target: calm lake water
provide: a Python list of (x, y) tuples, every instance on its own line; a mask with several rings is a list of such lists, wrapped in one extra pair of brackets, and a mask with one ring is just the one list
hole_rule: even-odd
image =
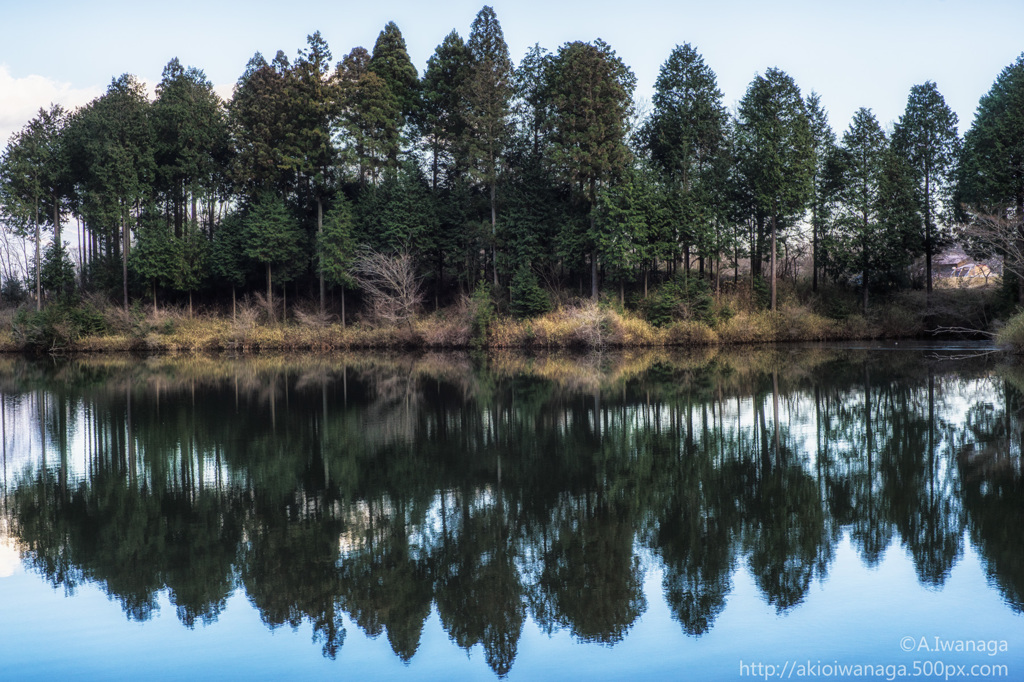
[(613, 679), (730, 680), (789, 676), (797, 679), (1024, 678), (1024, 370), (975, 346), (908, 346), (904, 344), (682, 354), (647, 352), (588, 355), (344, 355), (327, 357), (0, 359), (3, 475), (0, 523), (0, 679)]

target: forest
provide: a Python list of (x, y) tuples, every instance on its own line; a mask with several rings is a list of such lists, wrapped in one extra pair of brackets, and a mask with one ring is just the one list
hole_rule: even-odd
[(933, 293), (933, 258), (954, 241), (978, 257), (1001, 256), (1005, 265), (1004, 287), (1015, 304), (1024, 240), (1024, 54), (999, 74), (962, 139), (956, 118), (933, 81), (911, 87), (904, 114), (888, 128), (862, 107), (842, 132), (835, 132), (818, 95), (775, 67), (756, 75), (733, 112), (724, 105), (714, 71), (691, 44), (676, 45), (662, 65), (650, 104), (634, 102), (635, 76), (605, 41), (569, 42), (552, 52), (536, 44), (515, 65), (492, 7), (479, 11), (465, 40), (455, 31), (443, 38), (420, 75), (394, 22), (384, 26), (371, 50), (356, 46), (338, 61), (318, 31), (296, 55), (252, 56), (229, 101), (222, 101), (201, 69), (170, 60), (151, 100), (137, 77), (116, 76), (103, 95), (73, 112), (52, 104), (11, 137), (0, 159), (0, 300), (30, 313), (54, 305), (81, 307), (83, 296), (118, 301), (123, 307), (172, 305), (233, 313), (241, 296), (260, 301), (272, 321), (287, 315), (289, 298), (344, 326), (348, 317), (395, 323), (472, 300), (496, 314), (527, 320), (569, 301), (604, 300), (656, 324), (707, 319), (719, 294), (744, 287), (749, 304), (776, 311), (779, 279), (806, 278), (809, 291), (847, 292), (865, 315), (876, 297), (913, 289)]

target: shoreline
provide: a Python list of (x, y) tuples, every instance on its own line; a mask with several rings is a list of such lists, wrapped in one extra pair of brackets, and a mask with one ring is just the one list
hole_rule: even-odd
[(533, 319), (494, 318), (481, 329), (468, 314), (445, 310), (398, 324), (383, 325), (358, 322), (344, 326), (336, 322), (328, 323), (303, 315), (283, 323), (260, 322), (247, 315), (244, 319), (205, 314), (192, 317), (174, 309), (150, 315), (114, 333), (34, 339), (11, 324), (0, 330), (0, 353), (71, 354), (138, 353), (225, 353), (326, 352), (356, 350), (408, 351), (467, 350), (580, 350), (666, 348), (684, 349), (755, 346), (811, 342), (845, 342), (895, 340), (982, 340), (993, 336), (988, 330), (928, 324), (924, 313), (897, 306), (882, 306), (867, 318), (860, 314), (837, 320), (814, 313), (803, 306), (783, 306), (777, 311), (742, 311), (710, 323), (680, 320), (659, 328), (634, 314), (599, 305), (588, 304), (563, 308)]

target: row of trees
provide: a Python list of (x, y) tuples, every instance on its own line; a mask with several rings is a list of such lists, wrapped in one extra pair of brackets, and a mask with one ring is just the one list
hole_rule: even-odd
[[(866, 308), (871, 285), (904, 283), (909, 262), (924, 253), (931, 290), (931, 256), (950, 239), (954, 205), (1020, 220), (1024, 198), (1021, 145), (1024, 57), (1006, 69), (980, 105), (978, 117), (961, 146), (956, 119), (932, 81), (912, 88), (904, 115), (888, 135), (868, 109), (861, 109), (838, 141), (816, 93), (804, 97), (791, 77), (774, 67), (755, 77), (734, 113), (727, 112), (714, 73), (691, 45), (676, 46), (660, 70), (649, 115), (641, 116), (634, 105), (635, 76), (604, 41), (566, 43), (554, 53), (534, 45), (515, 67), (493, 8), (482, 8), (465, 41), (453, 30), (436, 49), (421, 78), (394, 23), (385, 26), (371, 52), (357, 46), (335, 64), (327, 43), (315, 32), (293, 61), (280, 51), (270, 62), (258, 53), (250, 60), (229, 101), (223, 103), (202, 71), (170, 60), (151, 102), (134, 76), (122, 75), (97, 99), (72, 113), (52, 105), (12, 137), (0, 161), (0, 196), (5, 224), (32, 240), (36, 297), (71, 288), (76, 264), (83, 287), (120, 292), (126, 308), (131, 295), (150, 291), (155, 306), (161, 293), (253, 289), (262, 279), (272, 300), (274, 283), (318, 290), (322, 312), (328, 287), (359, 288), (353, 265), (360, 250), (411, 255), (436, 304), (485, 280), (501, 291), (516, 277), (541, 278), (553, 286), (588, 285), (596, 299), (601, 280), (646, 294), (650, 280), (695, 270), (718, 285), (729, 268), (738, 279), (740, 259), (750, 258), (752, 275), (767, 277), (774, 308), (777, 256), (810, 242), (815, 290), (823, 274), (837, 281), (860, 281)], [(72, 265), (62, 235), (62, 220), (75, 219), (80, 252)]]

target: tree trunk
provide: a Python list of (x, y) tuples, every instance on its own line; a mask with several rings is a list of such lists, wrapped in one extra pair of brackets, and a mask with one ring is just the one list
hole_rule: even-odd
[(932, 252), (933, 248), (932, 244), (930, 210), (930, 184), (928, 176), (926, 172), (925, 177), (925, 193), (924, 210), (925, 232), (926, 286), (926, 299), (930, 304), (930, 300), (933, 288), (932, 269)]
[(122, 259), (123, 293), (124, 307), (126, 314), (129, 310), (128, 293), (127, 270), (129, 246), (129, 233), (127, 216), (123, 216)]
[(41, 247), (40, 245), (41, 237), (40, 233), (38, 197), (35, 202), (35, 223), (34, 227), (35, 231), (36, 287), (36, 296), (37, 312), (41, 311)]
[(817, 294), (818, 288), (818, 264), (819, 260), (818, 251), (818, 241), (819, 237), (818, 232), (817, 207), (816, 202), (812, 209), (812, 292)]
[(346, 327), (346, 311), (345, 300), (346, 298), (345, 293), (345, 289), (346, 288), (342, 287), (341, 294), (341, 322), (343, 331)]
[(272, 322), (276, 321), (276, 317), (273, 304), (272, 293), (272, 280), (271, 265), (268, 261), (266, 265), (267, 285), (267, 299), (270, 317)]
[(499, 285), (498, 276), (498, 268), (496, 252), (496, 191), (495, 184), (492, 180), (490, 188), (491, 221), (492, 223), (492, 252), (493, 274), (493, 283), (496, 291)]
[[(322, 246), (318, 246), (319, 274), (320, 313), (322, 318), (325, 314), (325, 283), (323, 269), (323, 259)], [(323, 223), (322, 216), (322, 202), (320, 197), (317, 197), (317, 227), (318, 237), (322, 240)]]
[(777, 300), (776, 281), (776, 262), (777, 240), (777, 221), (775, 215), (772, 216), (771, 241), (770, 268), (771, 269), (770, 280), (770, 308), (772, 312), (776, 311)]
[[(1016, 218), (1018, 222), (1018, 241), (1017, 248), (1019, 252), (1024, 251), (1024, 193), (1019, 193), (1016, 198)], [(1024, 278), (1017, 276), (1018, 290), (1018, 303), (1024, 303)]]

